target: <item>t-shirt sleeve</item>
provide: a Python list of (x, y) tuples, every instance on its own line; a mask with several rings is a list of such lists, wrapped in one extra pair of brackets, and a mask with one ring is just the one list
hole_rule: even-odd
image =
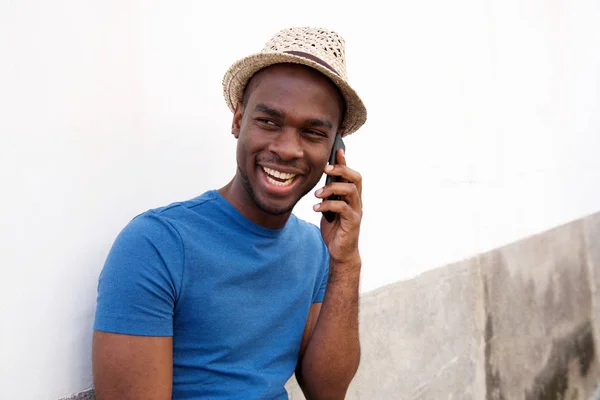
[(124, 334), (147, 336), (173, 336), (173, 314), (181, 283), (184, 256), (181, 238), (173, 226), (154, 212), (147, 212), (133, 219), (120, 233), (113, 244), (99, 278), (97, 302), (94, 326), (95, 330)]
[(319, 271), (321, 271), (320, 276), (314, 297), (313, 298), (313, 303), (318, 303), (323, 302), (327, 286), (328, 281), (329, 265), (329, 254), (326, 245), (322, 242), (322, 253), (320, 266)]

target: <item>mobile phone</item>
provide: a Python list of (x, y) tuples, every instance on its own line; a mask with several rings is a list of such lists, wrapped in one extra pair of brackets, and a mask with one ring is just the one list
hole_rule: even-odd
[[(345, 145), (342, 139), (340, 134), (336, 134), (335, 140), (329, 160), (329, 165), (334, 165), (337, 163), (336, 156), (339, 149), (343, 149), (345, 153)], [(328, 222), (332, 222), (335, 218), (336, 213), (330, 211), (326, 211), (322, 213)], [(326, 181), (326, 185), (331, 183), (340, 181), (340, 177), (335, 176), (327, 175)], [(332, 195), (325, 200), (339, 200), (341, 197), (337, 195)]]

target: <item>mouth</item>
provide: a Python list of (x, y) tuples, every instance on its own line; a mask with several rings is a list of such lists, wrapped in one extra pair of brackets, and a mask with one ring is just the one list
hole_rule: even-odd
[(259, 167), (262, 171), (262, 180), (265, 190), (272, 195), (279, 197), (290, 195), (295, 189), (301, 181), (302, 174), (297, 174), (290, 172), (286, 172), (280, 171), (274, 168), (265, 167), (263, 164)]
[(280, 187), (286, 187), (291, 186), (298, 174), (288, 173), (284, 172), (262, 166), (262, 169), (265, 175), (268, 182), (273, 185)]

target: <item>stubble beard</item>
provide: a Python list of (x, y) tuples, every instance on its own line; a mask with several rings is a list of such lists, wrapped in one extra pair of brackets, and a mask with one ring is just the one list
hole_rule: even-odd
[(252, 200), (260, 210), (268, 214), (276, 216), (285, 214), (291, 212), (299, 200), (309, 193), (312, 188), (310, 188), (307, 190), (289, 207), (278, 209), (268, 208), (258, 197), (254, 191), (250, 183), (248, 176), (242, 170), (238, 164), (238, 173), (241, 179), (243, 186), (248, 194)]

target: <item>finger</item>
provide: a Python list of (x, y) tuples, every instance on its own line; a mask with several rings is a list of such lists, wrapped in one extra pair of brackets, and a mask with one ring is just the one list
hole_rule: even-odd
[(338, 149), (338, 151), (336, 157), (336, 164), (345, 165), (343, 166), (347, 165), (345, 154), (345, 151), (342, 149)]
[(314, 211), (323, 212), (330, 211), (339, 214), (342, 219), (350, 221), (359, 225), (360, 224), (361, 216), (358, 212), (351, 208), (349, 204), (344, 201), (340, 200), (327, 200), (313, 206)]
[(319, 198), (327, 198), (333, 195), (342, 196), (342, 201), (346, 201), (352, 208), (358, 211), (362, 211), (362, 202), (359, 194), (358, 189), (355, 184), (351, 183), (339, 182), (334, 182), (320, 189), (315, 192), (315, 196)]
[(349, 182), (355, 184), (358, 190), (359, 196), (363, 195), (362, 194), (362, 176), (356, 171), (342, 164), (338, 164), (331, 166), (332, 165), (327, 165), (324, 170), (325, 174), (333, 176), (338, 176), (344, 181)]

